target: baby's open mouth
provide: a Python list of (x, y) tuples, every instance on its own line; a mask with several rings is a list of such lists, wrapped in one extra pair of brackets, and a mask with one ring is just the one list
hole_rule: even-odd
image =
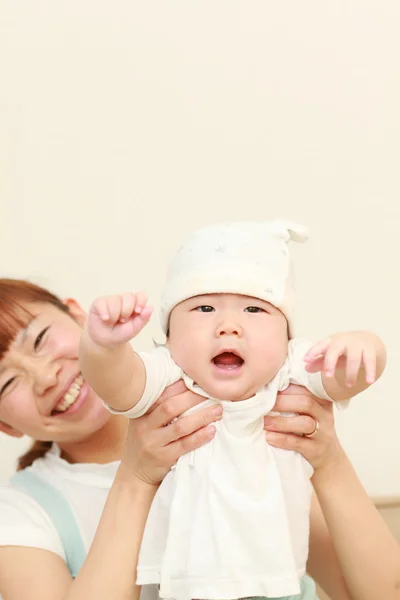
[(218, 367), (228, 369), (232, 369), (237, 368), (243, 365), (244, 361), (239, 355), (232, 351), (225, 351), (215, 356), (211, 361)]

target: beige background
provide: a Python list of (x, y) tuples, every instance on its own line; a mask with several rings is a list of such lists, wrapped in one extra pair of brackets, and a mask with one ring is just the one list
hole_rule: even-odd
[[(227, 219), (265, 219), (280, 216), (308, 224), (312, 235), (308, 244), (294, 249), (298, 276), (298, 333), (315, 339), (345, 328), (369, 328), (380, 334), (388, 345), (389, 365), (384, 378), (337, 419), (341, 438), (369, 493), (380, 495), (400, 494), (400, 403), (397, 376), (399, 363), (399, 256), (400, 4), (397, 0), (319, 2), (215, 1), (144, 2), (93, 0), (26, 0), (11, 2), (0, 1), (0, 122), (1, 274), (30, 278), (63, 294), (76, 297), (87, 307), (93, 296), (106, 292), (146, 289), (157, 304), (168, 258), (188, 230), (210, 222)], [(2, 480), (12, 471), (14, 460), (24, 444), (0, 437)], [(149, 347), (159, 330), (156, 317), (137, 342), (139, 348)]]

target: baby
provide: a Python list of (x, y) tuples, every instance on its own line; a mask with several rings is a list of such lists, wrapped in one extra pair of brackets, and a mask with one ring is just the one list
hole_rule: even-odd
[(223, 418), (216, 422), (216, 434), (211, 442), (181, 458), (161, 484), (148, 517), (138, 564), (138, 584), (160, 584), (160, 597), (187, 600), (195, 598), (227, 600), (252, 596), (283, 597), (300, 593), (307, 561), (312, 467), (300, 454), (268, 446), (263, 428), (263, 417), (273, 409), (278, 393), (292, 383), (300, 384), (318, 397), (335, 401), (344, 401), (365, 389), (382, 374), (385, 364), (385, 349), (379, 338), (368, 332), (339, 333), (313, 347), (306, 341), (293, 338), (294, 291), (288, 244), (289, 240), (306, 241), (307, 233), (301, 226), (283, 221), (266, 222), (234, 222), (207, 227), (192, 234), (178, 251), (169, 269), (161, 310), (161, 323), (168, 342), (150, 353), (136, 353), (128, 343), (147, 324), (152, 311), (143, 292), (97, 299), (91, 307), (86, 328), (82, 335), (80, 355), (83, 375), (112, 411), (133, 418), (144, 415), (167, 386), (183, 377), (188, 388), (206, 398), (193, 411), (210, 404), (222, 404)]

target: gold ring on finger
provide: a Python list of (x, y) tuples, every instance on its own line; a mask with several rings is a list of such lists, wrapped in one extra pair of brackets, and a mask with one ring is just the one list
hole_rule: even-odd
[(312, 437), (319, 431), (320, 425), (318, 420), (313, 417), (309, 417), (313, 419), (314, 423), (314, 428), (312, 432), (308, 434), (305, 434), (305, 437), (311, 438)]

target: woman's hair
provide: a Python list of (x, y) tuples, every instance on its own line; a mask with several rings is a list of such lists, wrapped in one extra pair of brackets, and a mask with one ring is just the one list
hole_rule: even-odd
[(18, 458), (17, 465), (17, 471), (24, 469), (32, 464), (36, 459), (43, 457), (52, 446), (52, 441), (34, 441), (32, 445), (27, 452)]
[[(69, 313), (68, 307), (55, 295), (49, 291), (41, 287), (27, 281), (14, 279), (0, 278), (0, 360), (4, 357), (21, 328), (26, 326), (31, 317), (26, 305), (37, 302), (50, 304), (54, 306), (65, 313)], [(25, 467), (29, 466), (38, 458), (44, 456), (51, 446), (53, 442), (34, 441), (32, 447), (22, 456), (18, 459), (18, 470), (24, 469)]]

